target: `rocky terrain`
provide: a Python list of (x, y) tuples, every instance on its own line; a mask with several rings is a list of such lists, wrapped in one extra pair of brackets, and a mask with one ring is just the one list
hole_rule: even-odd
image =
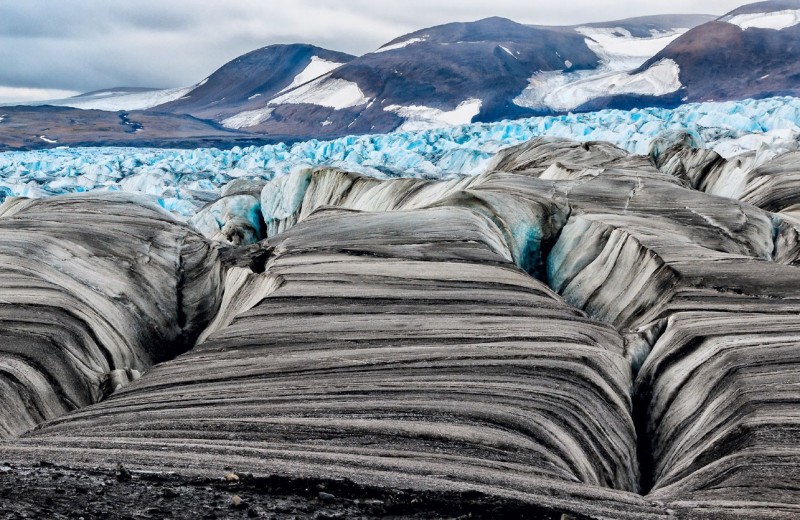
[(212, 121), (198, 119), (188, 115), (154, 114), (140, 111), (132, 112), (46, 106), (42, 107), (16, 106), (0, 108), (0, 151), (13, 150), (30, 150), (68, 146), (155, 146), (180, 148), (219, 147), (237, 143), (243, 146), (271, 143), (281, 140), (281, 136), (264, 137), (244, 132), (227, 129)]
[(95, 520), (112, 518), (158, 520), (169, 518), (222, 519), (235, 518), (266, 518), (293, 520), (298, 518), (335, 519), (375, 519), (396, 518), (433, 519), (445, 517), (456, 518), (535, 518), (560, 520), (561, 516), (534, 507), (524, 502), (487, 496), (479, 493), (445, 493), (365, 487), (346, 480), (325, 480), (306, 478), (264, 477), (228, 472), (210, 477), (187, 477), (172, 473), (129, 472), (125, 467), (73, 469), (42, 462), (32, 466), (0, 465), (0, 502), (4, 519), (44, 518), (57, 520), (81, 518)]
[(302, 169), (268, 183), (242, 183), (184, 223), (144, 197), (117, 193), (72, 194), (37, 200), (10, 197), (0, 208), (0, 433), (0, 503), (8, 518), (89, 518), (364, 517), (693, 518), (795, 518), (800, 512), (800, 457), (797, 414), (800, 229), (795, 168), (798, 151), (756, 164), (750, 156), (726, 158), (696, 146), (692, 135), (672, 133), (654, 141), (649, 155), (634, 155), (609, 143), (540, 138), (497, 153), (480, 175), (441, 180), (372, 178), (335, 168)]

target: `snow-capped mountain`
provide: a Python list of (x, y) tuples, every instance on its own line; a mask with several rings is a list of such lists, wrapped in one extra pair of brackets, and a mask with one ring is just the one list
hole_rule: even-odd
[[(251, 52), (227, 63), (208, 77), (192, 86), (167, 89), (120, 87), (96, 91), (65, 99), (44, 101), (35, 104), (70, 107), (88, 110), (127, 111), (145, 110), (155, 108), (159, 111), (178, 114), (186, 114), (205, 119), (221, 121), (228, 117), (245, 111), (249, 108), (262, 108), (265, 102), (285, 91), (292, 90), (356, 58), (350, 55), (305, 44), (271, 45)], [(232, 121), (228, 127), (235, 128), (241, 126)], [(251, 116), (247, 123), (258, 119)]]
[(574, 27), (547, 27), (523, 25), (504, 18), (491, 18), (469, 23), (454, 23), (421, 30), (395, 39), (373, 52), (358, 58), (307, 84), (265, 102), (258, 118), (248, 119), (250, 109), (234, 120), (250, 131), (289, 135), (325, 136), (428, 128), (573, 110), (609, 93), (636, 93), (658, 95), (677, 90), (674, 64), (623, 82), (618, 74), (637, 67), (690, 28), (707, 21), (709, 16), (667, 16)]
[(230, 128), (249, 126), (268, 116), (264, 113), (254, 112), (267, 108), (267, 102), (283, 93), (297, 88), (339, 67), (355, 58), (354, 56), (304, 44), (274, 45), (256, 50), (237, 58), (226, 64), (185, 94), (170, 102), (156, 107), (158, 111), (189, 115), (217, 121)]
[(778, 95), (800, 95), (800, 0), (775, 0), (748, 5), (735, 10), (714, 21), (695, 28), (678, 38), (637, 70), (635, 74), (646, 74), (665, 62), (675, 63), (679, 69), (680, 102), (761, 98)]
[[(628, 78), (625, 72), (637, 67), (683, 33), (713, 17), (671, 15), (571, 27), (529, 26), (499, 17), (468, 23), (453, 23), (425, 29), (395, 39), (359, 58), (309, 45), (270, 45), (237, 58), (193, 86), (170, 89), (110, 89), (45, 104), (86, 110), (119, 111), (146, 111), (151, 122), (161, 114), (191, 116), (223, 131), (244, 134), (242, 140), (262, 136), (267, 140), (336, 137), (351, 134), (379, 133), (397, 130), (414, 130), (555, 113), (576, 110), (614, 94), (660, 95), (677, 89), (675, 65), (670, 62), (638, 76)], [(27, 133), (44, 134), (49, 129), (37, 125)], [(25, 147), (55, 144), (35, 139)]]
[[(9, 116), (0, 126), (0, 148), (24, 148), (84, 144), (126, 144), (141, 139), (149, 145), (174, 146), (184, 141), (184, 125), (169, 126), (180, 120), (193, 128), (187, 144), (223, 140), (232, 144), (285, 141), (436, 128), (480, 122), (616, 108), (673, 107), (692, 101), (741, 99), (800, 94), (800, 44), (800, 0), (780, 0), (744, 6), (720, 18), (708, 15), (666, 15), (565, 27), (532, 26), (497, 17), (466, 23), (453, 23), (424, 29), (397, 38), (360, 58), (304, 44), (267, 46), (235, 59), (193, 86), (168, 90), (112, 88), (46, 104), (85, 110), (79, 116), (59, 112), (66, 126), (80, 123), (80, 141), (68, 132), (57, 133), (38, 107), (2, 111)], [(119, 127), (109, 126), (110, 118), (97, 111), (120, 112)]]

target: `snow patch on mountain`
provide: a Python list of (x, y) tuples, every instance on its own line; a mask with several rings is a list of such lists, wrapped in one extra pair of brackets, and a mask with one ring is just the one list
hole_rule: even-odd
[(269, 107), (265, 108), (247, 111), (242, 112), (221, 121), (222, 125), (227, 128), (236, 129), (246, 128), (256, 126), (268, 120), (273, 112), (275, 108)]
[(271, 100), (269, 105), (294, 104), (309, 104), (328, 107), (338, 110), (366, 104), (370, 101), (364, 94), (356, 83), (326, 75), (303, 85)]
[(499, 48), (506, 52), (508, 54), (516, 59), (518, 59), (510, 49), (504, 46), (500, 45), (499, 44)]
[(469, 99), (462, 102), (453, 110), (449, 111), (422, 106), (408, 106), (392, 105), (385, 107), (384, 111), (393, 112), (406, 120), (396, 131), (416, 131), (451, 126), (469, 124), (479, 114), (483, 101), (479, 99)]
[(432, 130), (346, 137), (326, 142), (312, 141), (247, 148), (178, 150), (119, 148), (65, 148), (27, 152), (0, 152), (0, 202), (7, 196), (40, 197), (93, 190), (130, 191), (151, 195), (165, 208), (184, 217), (193, 215), (208, 202), (218, 198), (224, 186), (236, 179), (272, 180), (298, 170), (320, 166), (332, 166), (381, 178), (394, 177), (451, 178), (484, 172), (497, 151), (543, 135), (587, 141), (607, 141), (638, 154), (646, 154), (653, 139), (667, 132), (682, 130), (696, 134), (710, 147), (727, 157), (755, 150), (754, 164), (759, 164), (784, 152), (797, 149), (800, 136), (800, 98), (772, 98), (737, 102), (689, 104), (672, 110), (653, 108), (628, 111), (615, 110), (532, 118), (494, 123), (480, 123)]
[(637, 74), (629, 74), (676, 39), (689, 29), (677, 29), (667, 32), (651, 31), (651, 38), (638, 38), (622, 27), (609, 28), (579, 27), (575, 30), (586, 37), (586, 44), (600, 59), (601, 65), (596, 70), (556, 71), (538, 72), (531, 77), (528, 86), (513, 102), (519, 106), (536, 109), (566, 111), (574, 109), (594, 99), (611, 95), (635, 94), (644, 95), (663, 95), (671, 93), (681, 88), (678, 64), (671, 60), (663, 60), (647, 70)]
[(279, 94), (283, 93), (305, 84), (330, 72), (343, 65), (344, 64), (323, 59), (316, 56), (312, 56), (309, 65), (293, 79), (292, 83), (280, 91)]
[(731, 24), (737, 25), (743, 29), (755, 28), (764, 29), (780, 30), (795, 26), (800, 24), (800, 9), (796, 10), (786, 10), (770, 12), (740, 14), (724, 17), (720, 20)]
[(401, 42), (384, 46), (373, 52), (375, 53), (380, 53), (404, 48), (412, 44), (425, 42), (430, 37), (426, 34), (425, 36), (412, 38)]

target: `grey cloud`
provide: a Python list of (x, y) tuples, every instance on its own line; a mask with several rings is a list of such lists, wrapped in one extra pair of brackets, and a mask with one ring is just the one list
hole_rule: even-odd
[(195, 83), (229, 60), (248, 51), (270, 44), (304, 42), (355, 54), (368, 52), (401, 35), (425, 27), (453, 21), (467, 21), (492, 16), (505, 16), (524, 23), (564, 25), (670, 12), (722, 14), (740, 5), (740, 0), (717, 0), (700, 3), (695, 0), (652, 1), (633, 4), (628, 0), (573, 0), (569, 2), (532, 2), (525, 0), (467, 0), (431, 2), (427, 0), (296, 0), (289, 2), (266, 0), (75, 0), (55, 2), (51, 0), (28, 0), (0, 4), (0, 86), (86, 91), (115, 86), (141, 86), (172, 87)]

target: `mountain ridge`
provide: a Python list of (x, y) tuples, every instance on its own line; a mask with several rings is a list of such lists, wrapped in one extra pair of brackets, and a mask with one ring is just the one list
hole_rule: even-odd
[[(752, 15), (800, 5), (799, 0), (780, 0), (744, 6), (723, 16), (677, 14), (648, 16), (567, 26), (525, 25), (503, 17), (491, 17), (471, 22), (453, 22), (422, 29), (394, 38), (374, 51), (358, 57), (306, 44), (268, 45), (230, 61), (193, 86), (163, 90), (137, 89), (105, 89), (49, 104), (76, 108), (84, 126), (98, 126), (97, 144), (114, 140), (104, 139), (101, 121), (108, 118), (85, 109), (146, 114), (141, 119), (164, 120), (155, 142), (173, 143), (185, 137), (182, 125), (175, 125), (171, 136), (168, 127), (180, 115), (207, 122), (208, 134), (238, 142), (318, 139), (429, 128), (612, 108), (627, 109), (650, 107), (672, 108), (687, 102), (800, 95), (800, 70), (793, 69), (800, 52), (794, 42), (800, 40), (800, 32), (795, 25), (780, 30), (740, 28), (736, 25), (788, 23), (784, 20), (753, 21)], [(20, 142), (29, 149), (57, 144), (41, 139), (51, 128), (36, 114), (44, 108), (29, 108), (30, 125), (13, 128), (0, 122), (0, 142)], [(59, 144), (75, 144), (64, 136)], [(759, 58), (767, 51), (770, 55), (766, 61)], [(17, 108), (17, 125), (23, 115)]]

